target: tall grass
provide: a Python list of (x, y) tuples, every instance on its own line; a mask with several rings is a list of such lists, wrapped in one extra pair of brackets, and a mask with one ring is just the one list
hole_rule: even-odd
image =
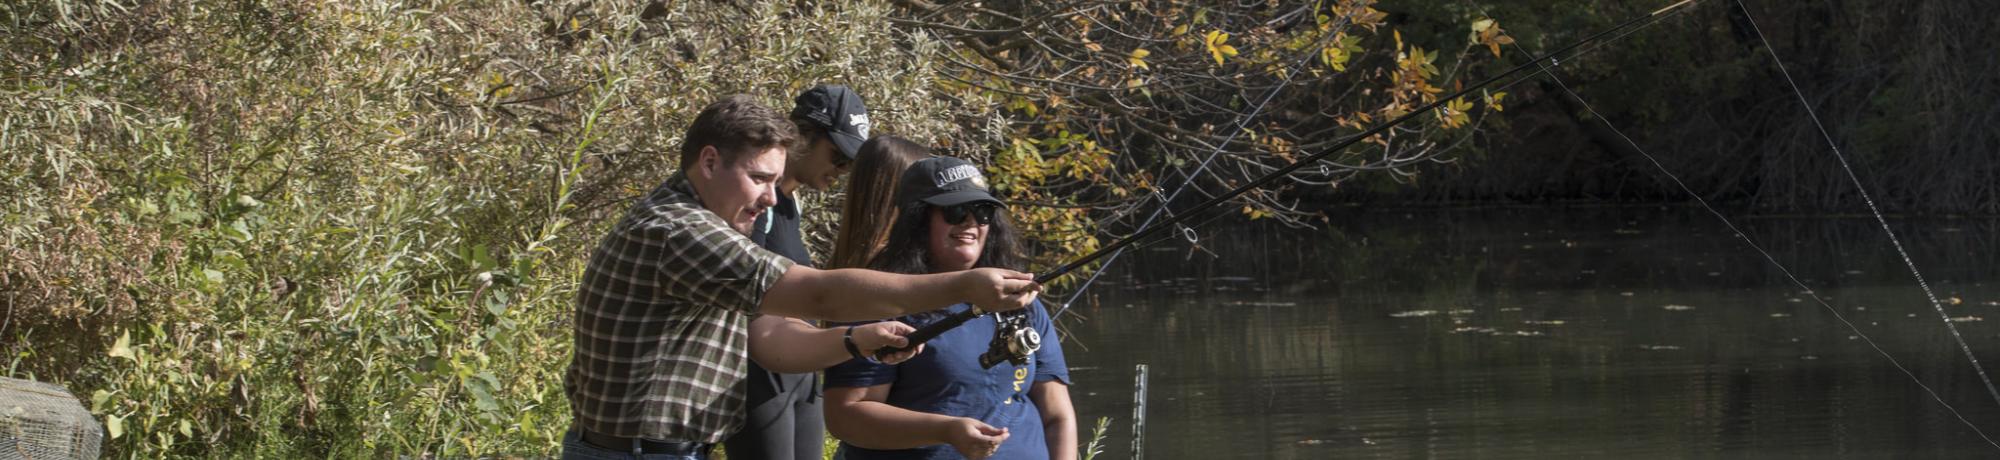
[(698, 108), (726, 93), (753, 93), (777, 108), (813, 82), (842, 82), (862, 90), (884, 131), (941, 141), (990, 136), (937, 114), (992, 114), (985, 101), (934, 98), (930, 67), (937, 44), (889, 25), (882, 1), (800, 6), (789, 3), (362, 1), (33, 2), (0, 4), (0, 60), (0, 242), (0, 348), (8, 352), (8, 375), (64, 383), (108, 424), (112, 457), (499, 455), (552, 453), (570, 418), (560, 385), (570, 346), (571, 295), (584, 258), (611, 218), (673, 169), (678, 136)]

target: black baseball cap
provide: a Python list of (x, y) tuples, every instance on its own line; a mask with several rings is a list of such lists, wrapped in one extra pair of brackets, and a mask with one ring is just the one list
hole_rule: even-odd
[(871, 126), (866, 107), (859, 95), (843, 85), (818, 85), (799, 95), (795, 100), (795, 107), (791, 114), (792, 118), (807, 120), (825, 129), (838, 150), (851, 160), (855, 158), (860, 147), (868, 138)]
[(945, 207), (977, 202), (989, 202), (1004, 208), (1004, 204), (989, 192), (987, 181), (978, 167), (963, 159), (939, 156), (919, 160), (903, 172), (895, 198), (900, 207), (907, 208), (920, 201), (933, 206)]

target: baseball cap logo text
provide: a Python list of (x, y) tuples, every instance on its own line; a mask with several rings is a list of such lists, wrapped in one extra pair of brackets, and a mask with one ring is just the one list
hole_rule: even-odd
[(870, 137), (869, 133), (872, 126), (867, 113), (857, 113), (848, 115), (849, 123), (860, 137), (864, 139)]
[(975, 185), (981, 188), (985, 188), (985, 181), (982, 175), (976, 167), (969, 165), (960, 165), (938, 172), (936, 176), (935, 186), (939, 188), (943, 188), (948, 184), (961, 180), (972, 179)]
[(983, 202), (1004, 207), (1005, 203), (994, 197), (989, 191), (987, 181), (979, 167), (963, 159), (946, 156), (935, 156), (914, 162), (903, 174), (895, 199), (899, 206), (908, 207), (921, 203), (933, 206), (948, 207), (975, 202)]

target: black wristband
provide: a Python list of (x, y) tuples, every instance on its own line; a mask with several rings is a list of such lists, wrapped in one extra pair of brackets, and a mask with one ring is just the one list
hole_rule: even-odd
[(853, 341), (852, 338), (852, 333), (855, 326), (848, 326), (844, 334), (843, 340), (845, 348), (850, 354), (852, 358), (859, 359), (864, 358), (864, 356)]

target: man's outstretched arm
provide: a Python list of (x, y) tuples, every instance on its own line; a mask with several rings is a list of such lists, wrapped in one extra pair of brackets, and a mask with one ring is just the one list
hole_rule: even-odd
[(883, 319), (932, 310), (963, 302), (970, 302), (987, 311), (1009, 311), (1023, 308), (1033, 302), (1041, 288), (1030, 274), (1009, 270), (986, 268), (938, 274), (906, 275), (859, 269), (823, 270), (794, 265), (765, 293), (760, 304), (760, 313), (806, 319), (841, 321), (859, 321)]
[[(890, 321), (822, 329), (799, 319), (766, 314), (754, 319), (750, 326), (750, 356), (758, 364), (771, 371), (782, 373), (801, 373), (816, 372), (845, 362), (852, 357), (844, 343), (851, 339), (857, 350), (871, 351), (886, 347), (903, 347), (908, 343), (904, 336), (916, 329), (902, 322)], [(881, 357), (881, 362), (888, 364), (900, 363), (920, 354), (923, 349), (920, 345), (909, 350)]]

